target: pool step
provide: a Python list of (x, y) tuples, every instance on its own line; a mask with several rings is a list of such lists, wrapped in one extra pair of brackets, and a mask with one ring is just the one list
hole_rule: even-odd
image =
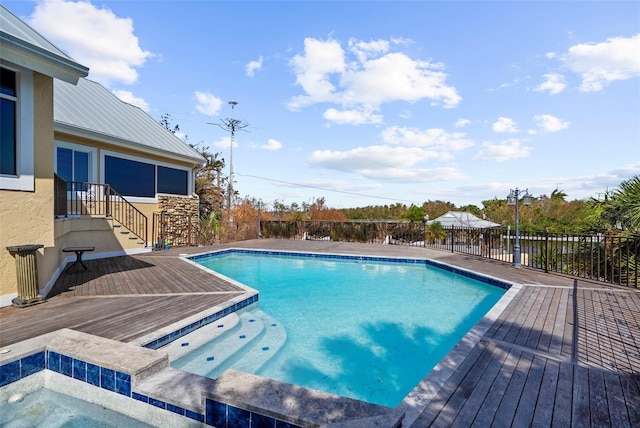
[(239, 322), (237, 327), (226, 332), (214, 340), (210, 341), (171, 363), (172, 367), (203, 376), (212, 377), (211, 373), (242, 349), (250, 344), (261, 335), (264, 329), (264, 323), (250, 312), (245, 312), (238, 316)]
[(255, 318), (260, 319), (264, 325), (264, 329), (260, 337), (253, 341), (250, 345), (243, 348), (211, 372), (209, 377), (216, 378), (229, 368), (236, 370), (254, 374), (269, 361), (272, 357), (276, 355), (280, 349), (285, 344), (287, 337), (286, 330), (279, 322), (264, 312), (258, 309), (251, 310), (251, 312)]
[(168, 353), (170, 362), (176, 361), (187, 354), (198, 349), (212, 340), (228, 334), (240, 328), (240, 318), (235, 312), (198, 329), (159, 349)]

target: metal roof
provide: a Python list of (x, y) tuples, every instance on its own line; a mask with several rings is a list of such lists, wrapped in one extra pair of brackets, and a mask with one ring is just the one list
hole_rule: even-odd
[(499, 227), (500, 224), (479, 218), (470, 213), (466, 212), (449, 211), (445, 214), (433, 220), (427, 221), (427, 224), (430, 225), (436, 222), (440, 223), (444, 227), (450, 227), (483, 228)]
[(2, 58), (20, 65), (53, 77), (75, 83), (79, 77), (87, 76), (89, 69), (75, 61), (0, 4), (0, 41)]
[(141, 109), (122, 101), (111, 92), (98, 83), (85, 79), (79, 79), (77, 86), (56, 80), (54, 84), (54, 123), (56, 130), (74, 135), (81, 136), (120, 146), (158, 154), (171, 158), (203, 165), (205, 159), (197, 151), (181, 140)]

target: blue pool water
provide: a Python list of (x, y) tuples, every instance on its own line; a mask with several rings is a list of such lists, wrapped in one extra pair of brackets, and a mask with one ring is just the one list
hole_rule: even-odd
[[(274, 356), (254, 373), (261, 376), (383, 405), (395, 407), (475, 324), (490, 310), (506, 291), (501, 288), (422, 263), (403, 263), (316, 257), (260, 255), (230, 252), (196, 260), (199, 264), (258, 290), (260, 310), (276, 320), (272, 324), (280, 323), (286, 332), (286, 342)], [(203, 358), (198, 374), (207, 375), (206, 362)]]

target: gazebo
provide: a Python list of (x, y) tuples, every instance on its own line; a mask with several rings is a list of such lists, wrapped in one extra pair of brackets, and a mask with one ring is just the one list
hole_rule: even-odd
[(442, 227), (447, 228), (455, 227), (483, 229), (497, 227), (502, 225), (478, 217), (468, 212), (449, 211), (445, 214), (433, 220), (426, 221), (426, 224), (429, 226), (436, 222), (440, 223)]

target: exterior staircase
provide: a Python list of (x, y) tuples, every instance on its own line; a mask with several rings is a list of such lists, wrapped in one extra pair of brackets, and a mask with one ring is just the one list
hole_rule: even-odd
[(108, 184), (81, 182), (69, 182), (54, 174), (54, 209), (56, 218), (92, 218), (107, 219), (123, 249), (137, 248), (148, 245), (148, 218)]

